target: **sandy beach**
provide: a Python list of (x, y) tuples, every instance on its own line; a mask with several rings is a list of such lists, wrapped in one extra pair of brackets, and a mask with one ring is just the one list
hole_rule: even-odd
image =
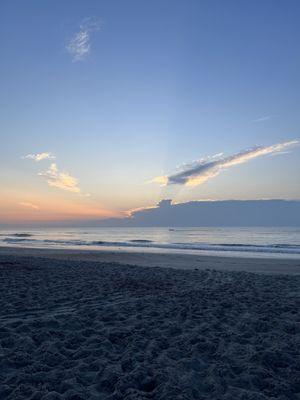
[(152, 399), (214, 399), (273, 400), (300, 399), (300, 260), (245, 259), (196, 256), (189, 255), (74, 251), (0, 248), (0, 399), (111, 399), (115, 400)]

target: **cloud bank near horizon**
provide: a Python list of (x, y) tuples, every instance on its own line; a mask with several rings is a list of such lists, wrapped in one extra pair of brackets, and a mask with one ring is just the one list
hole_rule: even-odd
[(101, 28), (102, 24), (101, 19), (94, 17), (88, 17), (90, 18), (85, 18), (79, 26), (79, 30), (71, 39), (66, 45), (66, 49), (71, 55), (74, 61), (81, 61), (85, 59), (89, 55), (91, 48), (91, 33), (97, 31)]
[(215, 177), (225, 170), (235, 165), (242, 164), (259, 157), (271, 154), (279, 154), (284, 152), (289, 148), (299, 143), (298, 139), (286, 142), (280, 143), (269, 146), (256, 146), (226, 157), (221, 153), (213, 156), (198, 160), (189, 164), (185, 164), (178, 172), (168, 175), (158, 176), (151, 180), (151, 182), (157, 183), (163, 186), (170, 185), (175, 185), (198, 186)]

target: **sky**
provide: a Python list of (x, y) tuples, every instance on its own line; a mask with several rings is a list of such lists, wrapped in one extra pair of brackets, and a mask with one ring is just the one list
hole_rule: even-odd
[(291, 0), (216, 1), (138, 0), (32, 1), (2, 0), (0, 7), (0, 192), (0, 223), (102, 218), (127, 215), (130, 210), (152, 206), (164, 198), (171, 198), (177, 203), (195, 200), (251, 199), (300, 199), (300, 76), (300, 2)]

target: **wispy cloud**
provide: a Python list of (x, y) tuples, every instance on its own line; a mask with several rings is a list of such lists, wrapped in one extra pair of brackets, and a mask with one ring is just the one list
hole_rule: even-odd
[(99, 30), (102, 26), (102, 22), (99, 18), (93, 17), (88, 17), (90, 18), (85, 18), (79, 26), (79, 30), (71, 39), (66, 46), (67, 51), (72, 55), (73, 61), (81, 61), (85, 59), (89, 55), (91, 48), (91, 34), (94, 32)]
[(80, 193), (80, 188), (79, 188), (77, 179), (69, 174), (68, 172), (63, 172), (59, 171), (57, 166), (56, 163), (52, 163), (47, 171), (39, 173), (38, 175), (44, 178), (48, 184), (49, 186), (58, 188), (64, 190), (76, 193)]
[[(56, 163), (52, 163), (47, 171), (38, 173), (38, 175), (45, 179), (49, 186), (54, 187), (71, 192), (80, 194), (81, 196), (88, 197), (91, 195), (87, 193), (82, 193), (78, 185), (78, 180), (67, 172), (59, 170)], [(52, 153), (48, 152), (42, 152), (44, 153), (29, 154), (21, 158), (33, 160), (37, 162), (44, 160), (49, 160), (57, 158)], [(22, 204), (25, 205), (25, 203)], [(29, 203), (28, 202), (27, 207)]]
[(298, 139), (269, 146), (257, 146), (226, 157), (221, 154), (196, 161), (190, 164), (186, 164), (177, 172), (173, 174), (155, 177), (152, 181), (153, 182), (161, 184), (162, 186), (175, 184), (179, 185), (194, 186), (200, 185), (217, 175), (224, 170), (232, 166), (245, 163), (253, 159), (270, 154), (278, 154), (284, 152), (290, 147), (299, 143)]
[(30, 159), (35, 161), (38, 162), (47, 159), (55, 159), (55, 157), (52, 153), (48, 152), (42, 152), (44, 153), (30, 154), (26, 155), (21, 158), (28, 159)]
[(18, 204), (24, 207), (30, 208), (35, 210), (39, 210), (39, 206), (35, 204), (28, 202), (21, 202)]
[(271, 119), (271, 116), (269, 115), (267, 116), (263, 116), (253, 120), (253, 122), (263, 122)]

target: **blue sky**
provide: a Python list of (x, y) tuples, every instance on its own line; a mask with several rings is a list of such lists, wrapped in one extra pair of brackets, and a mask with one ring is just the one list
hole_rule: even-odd
[[(300, 138), (300, 47), (300, 1), (124, 1), (9, 1), (0, 2), (1, 56), (0, 182), (12, 217), (26, 213), (26, 209), (14, 213), (13, 202), (20, 208), (20, 203), (37, 204), (48, 218), (58, 202), (67, 208), (80, 203), (80, 209), (97, 209), (117, 212), (154, 204), (162, 198), (172, 196), (177, 202), (200, 199), (249, 198), (300, 198), (299, 177), (300, 166), (299, 147), (291, 148), (289, 154), (261, 157), (231, 169), (197, 187), (162, 187), (149, 182), (153, 177), (172, 173), (179, 165), (219, 153), (232, 155), (255, 145), (268, 146)], [(55, 162), (60, 170), (67, 172), (78, 179), (83, 196), (48, 185), (39, 175), (49, 169), (50, 160), (36, 163), (21, 156), (51, 151), (56, 157)], [(82, 31), (87, 32), (89, 49), (81, 59), (74, 60), (74, 55), (68, 50), (76, 35)], [(87, 21), (97, 22), (97, 27), (87, 27)]]

